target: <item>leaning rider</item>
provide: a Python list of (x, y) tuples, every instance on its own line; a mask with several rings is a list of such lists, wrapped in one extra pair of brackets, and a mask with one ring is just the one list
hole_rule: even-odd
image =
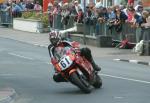
[[(57, 31), (53, 31), (49, 33), (49, 39), (51, 44), (48, 46), (49, 53), (51, 58), (52, 58), (51, 55), (51, 50), (53, 47), (52, 54), (55, 54), (53, 53), (59, 50), (57, 47), (63, 47), (70, 46), (74, 48), (78, 48), (80, 51), (82, 57), (83, 55), (92, 65), (95, 71), (100, 71), (101, 69), (94, 61), (92, 56), (91, 51), (90, 49), (86, 47), (87, 48), (81, 48), (80, 50), (79, 46), (80, 45), (76, 45), (77, 43), (78, 42), (73, 42), (67, 41), (62, 39), (60, 33)], [(61, 75), (61, 74), (56, 72), (53, 76), (54, 81), (57, 82), (62, 82), (66, 81)]]

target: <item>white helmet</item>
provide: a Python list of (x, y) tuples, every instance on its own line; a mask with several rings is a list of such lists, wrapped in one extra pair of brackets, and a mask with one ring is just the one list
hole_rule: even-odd
[(56, 46), (61, 40), (61, 36), (59, 32), (60, 31), (51, 31), (49, 34), (49, 39), (52, 45)]

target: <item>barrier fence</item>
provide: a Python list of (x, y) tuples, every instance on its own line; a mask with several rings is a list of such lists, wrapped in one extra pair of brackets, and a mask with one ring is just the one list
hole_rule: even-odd
[(7, 11), (0, 10), (0, 24), (3, 25), (9, 26), (12, 25), (12, 22), (13, 18), (12, 20), (12, 15), (9, 11), (5, 12)]
[[(136, 43), (143, 39), (144, 40), (150, 40), (150, 28), (134, 28), (128, 23), (123, 23), (120, 31), (116, 30), (120, 27), (116, 28), (115, 26), (109, 27), (111, 26), (107, 24), (109, 23), (107, 22), (100, 23), (98, 22), (95, 24), (80, 24), (80, 26), (85, 26), (84, 28), (86, 29), (81, 29), (81, 31), (85, 33), (87, 35), (96, 36), (103, 35), (107, 36), (111, 36), (113, 40), (118, 40), (120, 41), (127, 38), (130, 41), (128, 42)], [(61, 14), (57, 14), (59, 15), (52, 15), (54, 16), (49, 15), (49, 20), (48, 18), (49, 26), (49, 27), (54, 29), (58, 29), (62, 30), (71, 28), (75, 26), (75, 24), (78, 24), (73, 20), (75, 20), (75, 16), (74, 15), (70, 15), (66, 23), (62, 22), (62, 18)], [(22, 13), (13, 13), (0, 10), (0, 24), (3, 25), (12, 25), (13, 19), (13, 18), (17, 17), (21, 17)]]
[[(127, 39), (130, 41), (128, 42), (136, 43), (140, 41), (141, 40), (150, 40), (150, 28), (133, 27), (132, 27), (130, 23), (122, 23), (122, 27), (120, 28), (123, 28), (119, 31), (115, 30), (118, 29), (114, 26), (113, 26), (110, 28), (107, 22), (101, 23), (97, 22), (97, 23), (93, 25), (89, 24), (81, 24), (78, 26), (85, 26), (85, 29), (80, 30), (83, 32), (85, 32), (86, 35), (96, 36), (103, 35), (107, 36), (111, 36), (113, 40), (117, 40), (121, 41), (122, 40)], [(64, 27), (61, 21), (61, 17), (62, 16), (58, 15), (54, 17), (54, 21), (53, 22), (54, 24), (52, 28), (56, 29), (67, 29), (73, 27), (74, 27), (75, 23), (74, 20), (75, 16), (70, 16), (69, 21), (68, 19), (68, 23), (65, 27), (67, 28), (64, 28)]]

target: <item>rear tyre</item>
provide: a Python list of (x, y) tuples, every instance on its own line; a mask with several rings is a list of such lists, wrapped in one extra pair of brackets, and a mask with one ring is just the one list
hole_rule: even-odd
[(82, 79), (78, 76), (76, 72), (75, 72), (70, 75), (70, 79), (71, 83), (72, 83), (77, 86), (85, 93), (90, 93), (91, 91), (91, 87), (89, 83), (84, 79), (82, 77)]
[(102, 81), (101, 77), (97, 74), (96, 73), (95, 83), (94, 81), (93, 87), (97, 89), (102, 87)]

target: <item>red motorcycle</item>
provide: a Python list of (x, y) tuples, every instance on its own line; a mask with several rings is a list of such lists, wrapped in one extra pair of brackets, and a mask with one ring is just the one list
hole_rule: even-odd
[(57, 62), (54, 62), (54, 60), (51, 60), (52, 63), (57, 72), (62, 74), (63, 78), (80, 88), (83, 92), (88, 93), (90, 93), (92, 88), (91, 88), (92, 86), (96, 88), (100, 88), (102, 85), (102, 81), (99, 75), (98, 76), (98, 72), (94, 71), (94, 70), (90, 62), (84, 57), (80, 55), (80, 52), (76, 52), (78, 51), (71, 47), (63, 47), (63, 50), (58, 54), (56, 56), (55, 52), (56, 53), (55, 51), (53, 57), (57, 58)]

